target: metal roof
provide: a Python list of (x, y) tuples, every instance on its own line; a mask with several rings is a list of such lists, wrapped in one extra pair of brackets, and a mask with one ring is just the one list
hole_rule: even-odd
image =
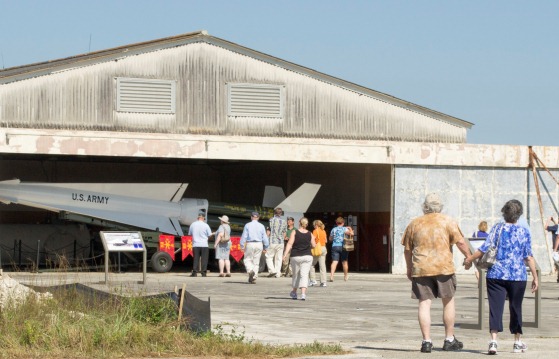
[(423, 114), (436, 119), (469, 129), (473, 126), (473, 123), (397, 98), (393, 96), (352, 83), (282, 59), (209, 35), (207, 31), (203, 30), (195, 32), (117, 47), (55, 60), (37, 63), (0, 70), (0, 85), (35, 77), (42, 76), (72, 68), (80, 67), (107, 61), (117, 61), (121, 58), (184, 45), (196, 42), (205, 42), (279, 66), (295, 72), (304, 74), (310, 77), (363, 94), (408, 110)]

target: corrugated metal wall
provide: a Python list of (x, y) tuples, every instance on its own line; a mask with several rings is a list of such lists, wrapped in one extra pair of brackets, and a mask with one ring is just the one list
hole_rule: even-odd
[[(152, 52), (80, 68), (65, 70), (46, 76), (0, 85), (0, 124), (10, 127), (79, 129), (178, 133), (250, 135), (259, 136), (338, 138), (353, 139), (466, 143), (466, 128), (449, 123), (334, 85), (205, 42), (201, 42)], [(176, 114), (125, 113), (116, 111), (116, 77), (161, 79), (176, 81)], [(227, 117), (227, 86), (228, 82), (238, 83), (273, 84), (285, 86), (284, 118)]]

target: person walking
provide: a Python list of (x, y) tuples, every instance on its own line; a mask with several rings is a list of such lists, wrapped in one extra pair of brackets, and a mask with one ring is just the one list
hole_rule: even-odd
[(292, 272), (292, 290), (290, 293), (290, 297), (295, 300), (297, 299), (297, 292), (298, 288), (301, 289), (301, 300), (306, 300), (306, 295), (309, 279), (309, 273), (312, 262), (311, 248), (315, 248), (316, 244), (315, 239), (311, 232), (307, 231), (308, 219), (304, 217), (299, 220), (299, 228), (291, 233), (291, 235), (286, 247), (286, 253), (283, 255), (285, 260), (288, 255), (290, 257)]
[(409, 223), (404, 233), (401, 243), (404, 247), (404, 255), (407, 268), (407, 276), (412, 284), (412, 298), (418, 300), (418, 319), (422, 336), (421, 352), (430, 353), (433, 347), (430, 330), (431, 322), (431, 306), (433, 298), (441, 298), (443, 305), (443, 320), (446, 336), (442, 349), (446, 351), (457, 351), (463, 349), (463, 344), (454, 335), (455, 311), (455, 303), (454, 298), (456, 287), (456, 279), (452, 248), (453, 244), (467, 257), (471, 252), (456, 221), (450, 217), (441, 213), (443, 206), (438, 194), (432, 193), (426, 196), (423, 205), (423, 211), (424, 215), (416, 218)]
[(320, 256), (313, 256), (313, 261), (310, 270), (310, 281), (309, 285), (314, 286), (318, 284), (316, 280), (316, 274), (315, 267), (317, 263), (319, 264), (320, 278), (320, 287), (327, 287), (326, 280), (327, 273), (326, 262), (327, 249), (326, 245), (327, 237), (325, 230), (325, 227), (323, 222), (319, 220), (314, 220), (313, 225), (314, 229), (312, 233), (315, 238), (317, 246), (321, 246), (321, 250), (322, 252)]
[(230, 268), (230, 262), (229, 255), (230, 257), (231, 240), (230, 242), (231, 229), (229, 223), (229, 219), (227, 215), (222, 216), (217, 218), (220, 219), (221, 223), (218, 229), (215, 234), (215, 256), (218, 261), (219, 269), (219, 277), (231, 277)]
[(544, 227), (547, 231), (551, 233), (551, 239), (552, 247), (554, 247), (556, 242), (558, 227), (559, 227), (553, 216), (549, 216), (551, 217), (546, 221), (546, 223)]
[(205, 213), (199, 213), (196, 221), (190, 225), (188, 235), (192, 236), (193, 258), (193, 269), (190, 277), (196, 277), (198, 272), (205, 278), (207, 274), (207, 267), (209, 254), (208, 239), (212, 234), (210, 227), (205, 221)]
[(492, 228), (486, 241), (478, 248), (474, 254), (465, 259), (464, 263), (468, 268), (476, 260), (482, 257), (485, 252), (494, 244), (497, 248), (496, 262), (487, 271), (487, 293), (490, 311), (489, 326), (491, 340), (488, 349), (488, 354), (492, 355), (497, 354), (498, 346), (497, 339), (498, 333), (503, 331), (503, 314), (505, 302), (508, 297), (510, 314), (509, 329), (514, 336), (513, 353), (521, 353), (527, 351), (527, 345), (521, 341), (522, 329), (522, 304), (527, 283), (527, 275), (526, 266), (528, 266), (532, 275), (531, 292), (535, 292), (539, 286), (535, 263), (532, 252), (530, 232), (516, 224), (523, 211), (523, 205), (517, 200), (509, 200), (501, 210), (505, 223), (498, 223)]
[[(284, 239), (284, 257), (282, 258), (285, 258), (286, 249), (287, 247), (287, 243), (289, 240), (292, 232), (295, 230), (294, 225), (294, 218), (292, 217), (287, 217), (287, 223), (286, 236)], [(288, 254), (287, 259), (283, 259), (282, 264), (281, 276), (284, 277), (290, 277), (292, 276), (290, 263), (289, 259), (289, 255)]]
[(279, 278), (281, 275), (282, 258), (284, 250), (284, 239), (286, 235), (287, 226), (286, 221), (281, 218), (283, 211), (280, 207), (274, 209), (274, 217), (269, 220), (269, 229), (270, 233), (269, 238), (270, 245), (266, 253), (266, 263), (269, 273), (268, 277), (274, 277)]
[(263, 251), (266, 251), (269, 245), (269, 240), (264, 226), (259, 221), (260, 216), (258, 212), (251, 212), (251, 222), (247, 223), (244, 227), (240, 242), (240, 246), (244, 253), (244, 264), (249, 276), (248, 281), (251, 284), (255, 284), (258, 276), (259, 267), (261, 255)]
[(348, 279), (348, 262), (349, 252), (343, 249), (343, 243), (345, 234), (353, 235), (354, 234), (353, 230), (350, 226), (344, 227), (345, 221), (341, 216), (336, 219), (336, 224), (337, 226), (332, 229), (330, 233), (329, 239), (332, 243), (331, 256), (332, 259), (330, 275), (330, 282), (334, 282), (334, 275), (339, 261), (342, 260), (342, 267), (344, 275), (344, 280), (347, 281)]

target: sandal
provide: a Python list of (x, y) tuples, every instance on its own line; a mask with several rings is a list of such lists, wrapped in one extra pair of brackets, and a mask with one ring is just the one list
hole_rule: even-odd
[(219, 277), (225, 277), (225, 274), (221, 273), (220, 272)]

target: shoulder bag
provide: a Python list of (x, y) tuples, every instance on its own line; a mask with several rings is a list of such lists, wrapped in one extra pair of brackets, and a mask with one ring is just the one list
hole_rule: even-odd
[(504, 225), (503, 223), (500, 230), (499, 235), (496, 242), (491, 244), (488, 249), (478, 261), (477, 266), (482, 269), (488, 269), (490, 268), (496, 263), (497, 259), (496, 260), (498, 246), (501, 235), (503, 230)]
[(315, 257), (323, 255), (322, 254), (322, 248), (320, 244), (318, 242), (315, 247), (311, 249), (311, 252), (312, 256), (316, 256)]

